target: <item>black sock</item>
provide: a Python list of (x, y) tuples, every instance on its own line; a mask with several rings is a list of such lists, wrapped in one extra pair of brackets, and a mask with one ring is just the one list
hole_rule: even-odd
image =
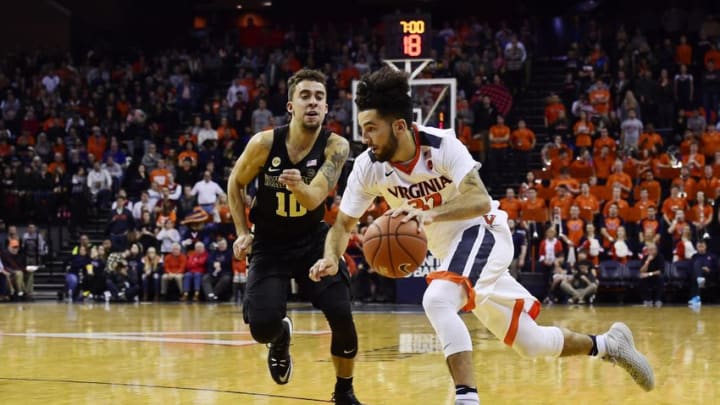
[(588, 335), (592, 340), (593, 345), (592, 348), (588, 354), (588, 355), (593, 356), (597, 356), (598, 354), (598, 350), (596, 336), (594, 335)]
[(461, 395), (471, 393), (477, 393), (477, 388), (473, 388), (466, 385), (456, 385), (456, 395)]
[(346, 392), (351, 390), (352, 388), (353, 377), (346, 378), (340, 377), (336, 377), (336, 381), (335, 390), (337, 392)]

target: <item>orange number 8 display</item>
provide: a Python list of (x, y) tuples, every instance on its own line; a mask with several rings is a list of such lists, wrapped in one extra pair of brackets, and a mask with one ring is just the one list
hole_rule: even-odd
[(407, 56), (416, 57), (422, 54), (422, 37), (417, 34), (411, 34), (403, 37), (403, 53)]

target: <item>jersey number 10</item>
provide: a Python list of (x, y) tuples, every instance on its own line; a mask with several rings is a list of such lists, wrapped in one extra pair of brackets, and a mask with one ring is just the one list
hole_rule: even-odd
[(276, 215), (283, 217), (299, 217), (304, 215), (307, 213), (307, 209), (299, 203), (293, 194), (288, 194), (281, 192), (276, 192), (277, 200), (278, 198), (277, 204)]

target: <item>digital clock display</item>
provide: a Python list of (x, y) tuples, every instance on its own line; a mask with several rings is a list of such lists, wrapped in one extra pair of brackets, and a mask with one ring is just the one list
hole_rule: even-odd
[(427, 15), (393, 15), (385, 17), (386, 37), (386, 49), (385, 53), (387, 59), (410, 59), (427, 57), (429, 53), (430, 28), (430, 17)]

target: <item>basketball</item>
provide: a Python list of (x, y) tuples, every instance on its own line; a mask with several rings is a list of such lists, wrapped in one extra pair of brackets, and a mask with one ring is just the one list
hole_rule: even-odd
[(424, 231), (418, 232), (418, 222), (413, 220), (403, 223), (403, 214), (394, 218), (389, 215), (383, 215), (376, 219), (367, 229), (364, 235), (363, 244), (364, 255), (367, 262), (378, 274), (390, 278), (403, 278), (417, 269), (425, 260), (427, 249), (427, 239)]

